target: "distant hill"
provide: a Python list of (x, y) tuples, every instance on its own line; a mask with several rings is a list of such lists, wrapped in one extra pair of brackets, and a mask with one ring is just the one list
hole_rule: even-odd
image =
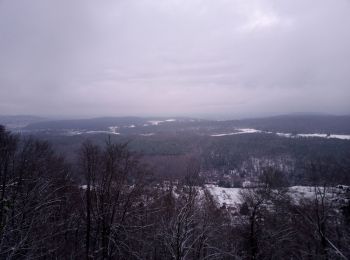
[(122, 117), (106, 117), (86, 119), (77, 119), (44, 121), (39, 118), (34, 118), (22, 129), (28, 131), (48, 130), (51, 131), (61, 131), (69, 129), (92, 131), (109, 131), (110, 127), (117, 127), (122, 133), (131, 134), (153, 132), (193, 132), (198, 133), (229, 132), (239, 128), (252, 128), (265, 131), (288, 133), (297, 133), (350, 134), (350, 115), (344, 116), (320, 115), (294, 115), (285, 115), (261, 118), (256, 118), (237, 120), (227, 120), (223, 121), (205, 120), (186, 118), (175, 118), (171, 119), (163, 118)]
[(246, 127), (255, 128), (260, 130), (278, 132), (301, 133), (322, 133), (345, 134), (350, 134), (350, 115), (343, 116), (321, 115), (282, 115), (272, 117), (251, 119), (247, 119), (231, 122), (235, 125), (242, 127)]
[(36, 122), (32, 123), (25, 127), (26, 130), (53, 129), (51, 130), (72, 129), (98, 130), (106, 130), (108, 127), (113, 126), (121, 125), (142, 124), (148, 120), (144, 118), (134, 117), (100, 117), (102, 118), (80, 119), (58, 120), (52, 121)]
[(0, 123), (1, 125), (5, 125), (7, 128), (12, 129), (22, 128), (28, 125), (29, 124), (46, 120), (46, 119), (42, 117), (23, 115), (10, 116), (6, 115), (0, 115)]

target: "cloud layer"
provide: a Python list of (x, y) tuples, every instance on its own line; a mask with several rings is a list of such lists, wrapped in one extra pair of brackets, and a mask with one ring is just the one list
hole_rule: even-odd
[(24, 114), (82, 116), (121, 115), (180, 115), (237, 117), (289, 113), (304, 111), (350, 114), (350, 1), (260, 0), (107, 0), (103, 1), (83, 0), (1, 0), (0, 8), (0, 114)]

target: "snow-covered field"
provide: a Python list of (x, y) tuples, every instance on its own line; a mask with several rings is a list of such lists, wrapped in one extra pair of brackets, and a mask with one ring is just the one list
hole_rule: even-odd
[[(156, 126), (162, 123), (167, 122), (174, 122), (177, 120), (175, 119), (168, 119), (163, 121), (159, 120), (152, 120), (147, 122), (149, 123), (154, 126), (154, 125)], [(148, 126), (150, 124), (144, 124), (144, 126)]]
[(86, 134), (107, 134), (118, 135), (121, 133), (119, 133), (114, 130), (105, 131), (101, 130), (92, 131), (80, 130), (68, 130), (63, 134), (67, 136), (72, 136)]
[(206, 188), (210, 193), (213, 197), (216, 202), (220, 204), (220, 206), (224, 205), (232, 205), (232, 206), (238, 203), (240, 203), (240, 194), (241, 188), (225, 188), (212, 185), (207, 185)]
[(276, 135), (282, 137), (291, 137), (294, 136), (290, 133), (283, 133), (277, 132)]
[(309, 134), (297, 134), (296, 136), (292, 136), (294, 135), (288, 133), (286, 137), (301, 137), (308, 138), (313, 137), (324, 138), (331, 139), (329, 138), (335, 139), (350, 140), (350, 135), (336, 135), (332, 134), (330, 135), (317, 133)]
[[(241, 203), (241, 199), (240, 192), (244, 190), (244, 188), (227, 188), (219, 187), (215, 185), (206, 185), (206, 189), (210, 192), (216, 202), (221, 206), (225, 205), (228, 206), (234, 206)], [(301, 186), (293, 186), (289, 188), (287, 194), (291, 196), (295, 203), (297, 203), (301, 200), (306, 199), (313, 199), (316, 193), (323, 193), (323, 187)], [(339, 196), (343, 192), (336, 188), (332, 187), (326, 189), (326, 197), (329, 199), (333, 199)]]
[(345, 140), (350, 140), (350, 135), (332, 135), (334, 134), (331, 135), (327, 138), (333, 138)]
[(146, 133), (142, 134), (139, 135), (143, 136), (153, 136), (155, 134), (153, 133)]
[(239, 128), (234, 130), (238, 131), (236, 132), (229, 133), (213, 134), (210, 136), (215, 137), (216, 137), (232, 135), (246, 134), (257, 133), (261, 133), (262, 131), (254, 129), (248, 128)]
[(115, 134), (119, 134), (117, 131), (117, 129), (120, 127), (116, 126), (110, 126), (109, 128), (110, 132)]
[(116, 132), (106, 131), (101, 130), (98, 130), (94, 131), (87, 131), (83, 133), (90, 134), (113, 134), (118, 135), (120, 134)]
[(214, 137), (218, 137), (234, 135), (245, 134), (259, 133), (272, 134), (276, 134), (277, 136), (289, 138), (325, 138), (329, 139), (331, 138), (333, 139), (350, 140), (350, 135), (330, 134), (330, 135), (318, 133), (314, 133), (300, 134), (293, 135), (292, 133), (288, 133), (276, 132), (276, 133), (264, 131), (259, 130), (251, 128), (236, 128), (235, 131), (236, 132), (211, 134), (210, 136)]

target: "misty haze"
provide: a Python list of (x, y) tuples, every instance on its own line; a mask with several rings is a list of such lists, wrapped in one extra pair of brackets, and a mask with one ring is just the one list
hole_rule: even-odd
[(350, 259), (350, 1), (253, 0), (28, 0), (0, 0), (0, 259), (143, 259), (147, 260), (268, 259)]

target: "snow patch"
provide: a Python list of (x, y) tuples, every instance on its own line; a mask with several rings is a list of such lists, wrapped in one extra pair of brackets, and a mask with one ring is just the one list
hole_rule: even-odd
[(331, 135), (327, 138), (333, 138), (345, 140), (350, 140), (350, 135), (332, 135), (334, 134)]
[(139, 135), (143, 136), (152, 136), (156, 134), (153, 133), (146, 133), (142, 134)]
[(325, 134), (313, 133), (311, 134), (297, 134), (298, 137), (314, 137), (327, 138), (327, 135)]
[(294, 134), (288, 133), (276, 133), (276, 135), (283, 137), (293, 138), (297, 137), (306, 138), (320, 138), (333, 139), (350, 140), (350, 135), (346, 135), (332, 134), (330, 135), (318, 133), (300, 134), (292, 135)]
[(63, 135), (69, 136), (71, 136), (80, 135), (84, 133), (82, 131), (74, 130), (69, 130)]
[(117, 129), (120, 127), (116, 126), (112, 126), (108, 127), (109, 131), (114, 134), (117, 134)]
[(289, 138), (293, 136), (293, 134), (289, 133), (283, 133), (277, 132), (276, 135), (282, 137), (289, 137)]
[(228, 136), (233, 135), (246, 134), (257, 133), (261, 133), (262, 131), (256, 129), (248, 128), (239, 128), (234, 130), (237, 130), (237, 132), (227, 133), (217, 134), (213, 134), (210, 136), (215, 137)]
[(97, 130), (93, 130), (95, 131), (87, 131), (84, 133), (89, 134), (113, 134), (118, 135), (121, 133), (117, 133), (108, 131)]
[[(241, 203), (241, 199), (240, 192), (252, 188), (227, 188), (219, 187), (215, 185), (206, 185), (205, 187), (210, 193), (214, 199), (220, 206), (224, 205), (229, 206), (234, 206)], [(290, 195), (294, 202), (298, 203), (302, 200), (306, 199), (311, 200), (315, 198), (316, 194), (322, 193), (324, 188), (323, 187), (303, 186), (290, 186), (288, 190), (287, 194)], [(343, 191), (338, 188), (332, 187), (327, 187), (325, 191), (326, 198), (331, 200), (337, 197)]]
[(226, 188), (210, 185), (206, 185), (206, 188), (210, 193), (213, 197), (215, 201), (219, 203), (221, 205), (228, 205), (232, 206), (238, 203), (240, 203), (240, 194), (241, 188)]
[(161, 121), (151, 120), (152, 121), (148, 121), (151, 125), (155, 125), (156, 126), (165, 121)]

